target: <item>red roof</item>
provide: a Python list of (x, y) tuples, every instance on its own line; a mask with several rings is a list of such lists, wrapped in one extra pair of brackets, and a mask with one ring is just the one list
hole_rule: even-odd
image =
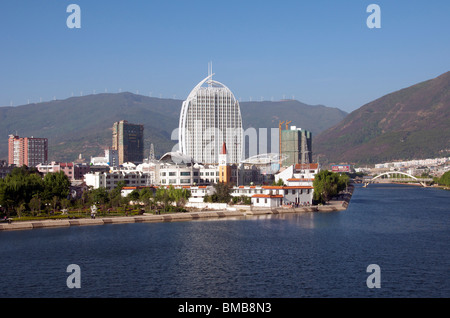
[(312, 186), (284, 186), (283, 189), (314, 189), (314, 187)]
[(223, 144), (221, 154), (227, 154), (226, 145), (224, 141)]
[(313, 170), (318, 169), (318, 163), (311, 163), (309, 164), (295, 164), (295, 169), (298, 170), (309, 170), (307, 169)]
[(260, 194), (255, 194), (251, 197), (256, 198), (283, 198), (283, 196), (281, 195), (276, 195)]

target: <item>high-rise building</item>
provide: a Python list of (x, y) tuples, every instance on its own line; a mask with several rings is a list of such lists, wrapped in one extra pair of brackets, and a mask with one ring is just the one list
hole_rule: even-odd
[(230, 89), (223, 84), (212, 79), (212, 74), (211, 74), (196, 85), (182, 105), (179, 126), (179, 140), (180, 152), (191, 157), (196, 161), (205, 164), (217, 164), (219, 159), (219, 154), (222, 148), (224, 141), (227, 146), (228, 163), (235, 164), (240, 162), (242, 158), (242, 142), (243, 137), (242, 126), (242, 119), (239, 104)]
[(291, 126), (289, 130), (281, 130), (281, 144), (280, 146), (281, 154), (287, 157), (283, 162), (283, 166), (289, 166), (300, 163), (305, 164), (312, 163), (312, 136), (311, 132), (302, 129), (295, 126)]
[(126, 162), (139, 163), (143, 163), (144, 153), (144, 140), (143, 133), (144, 127), (140, 124), (133, 124), (129, 123), (125, 120), (122, 120), (113, 124), (112, 144), (112, 150), (117, 150), (118, 154), (118, 164), (120, 165)]
[(47, 163), (48, 159), (48, 138), (21, 137), (13, 135), (9, 135), (8, 148), (9, 152), (8, 157), (8, 163), (11, 165), (21, 166), (25, 165), (29, 167), (34, 167), (41, 163)]

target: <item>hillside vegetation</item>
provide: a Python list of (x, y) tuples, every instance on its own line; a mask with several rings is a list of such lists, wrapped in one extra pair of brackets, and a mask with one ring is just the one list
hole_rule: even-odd
[(444, 156), (450, 154), (450, 71), (438, 77), (412, 86), (387, 95), (365, 105), (349, 114), (343, 121), (313, 138), (315, 155), (321, 154), (320, 161), (332, 163), (355, 163), (366, 164), (396, 160), (403, 160)]
[[(124, 120), (134, 123), (144, 125), (144, 155), (148, 156), (151, 144), (153, 142), (157, 158), (169, 151), (176, 145), (178, 136), (175, 131), (174, 140), (170, 138), (178, 126), (182, 100), (153, 98), (125, 92), (114, 94), (98, 94), (14, 107), (0, 107), (0, 134), (4, 140), (0, 144), (0, 158), (7, 159), (8, 153), (8, 134), (17, 134), (21, 136), (30, 136), (48, 138), (49, 142), (49, 159), (57, 161), (74, 161), (81, 153), (88, 161), (91, 156), (103, 156), (103, 150), (112, 145), (112, 126), (115, 121)], [(249, 127), (262, 128), (278, 128), (278, 120), (292, 120), (291, 124), (310, 130), (314, 133), (318, 133), (342, 120), (348, 114), (337, 109), (323, 106), (311, 106), (295, 101), (279, 101), (277, 102), (266, 102), (240, 103), (244, 129)]]

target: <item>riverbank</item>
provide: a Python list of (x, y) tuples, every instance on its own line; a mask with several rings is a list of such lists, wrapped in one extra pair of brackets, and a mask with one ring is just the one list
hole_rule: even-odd
[(353, 186), (351, 186), (346, 194), (343, 195), (337, 200), (330, 201), (327, 205), (322, 205), (293, 208), (279, 208), (275, 209), (265, 208), (254, 208), (250, 206), (246, 209), (242, 209), (238, 211), (221, 210), (217, 211), (181, 212), (159, 215), (147, 214), (136, 216), (105, 217), (92, 219), (90, 218), (68, 219), (56, 219), (37, 221), (15, 221), (11, 223), (6, 223), (0, 224), (0, 231), (17, 230), (25, 230), (77, 226), (100, 225), (112, 224), (135, 223), (168, 222), (220, 218), (241, 218), (265, 215), (269, 215), (291, 213), (330, 212), (342, 211), (347, 209), (349, 203), (353, 192)]
[(162, 222), (184, 221), (193, 220), (213, 218), (241, 217), (243, 218), (264, 215), (291, 213), (320, 212), (332, 212), (345, 210), (348, 204), (346, 201), (333, 201), (328, 205), (293, 208), (265, 209), (251, 209), (243, 211), (210, 211), (173, 213), (161, 215), (149, 215), (114, 217), (107, 217), (91, 219), (87, 218), (75, 219), (53, 220), (31, 221), (18, 221), (7, 224), (0, 224), (0, 230), (24, 230), (48, 228), (79, 226), (129, 223)]

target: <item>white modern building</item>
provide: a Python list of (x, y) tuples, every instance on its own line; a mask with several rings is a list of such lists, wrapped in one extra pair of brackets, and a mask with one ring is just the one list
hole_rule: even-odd
[(242, 121), (239, 103), (234, 96), (230, 89), (223, 84), (212, 79), (213, 74), (210, 75), (197, 84), (183, 103), (179, 123), (179, 142), (180, 152), (191, 157), (197, 162), (204, 164), (217, 164), (219, 155), (224, 141), (227, 146), (228, 164), (238, 164), (242, 158), (242, 150), (243, 138)]
[(100, 187), (104, 187), (108, 190), (114, 189), (121, 180), (127, 186), (135, 186), (140, 187), (153, 185), (155, 182), (155, 164), (147, 163), (136, 165), (132, 163), (125, 163), (121, 166), (117, 167), (111, 167), (108, 172), (92, 172), (84, 175), (84, 179), (87, 186), (90, 186), (96, 189)]
[(104, 157), (91, 157), (91, 164), (93, 165), (110, 166), (115, 167), (119, 165), (118, 155), (118, 151), (113, 149), (105, 149), (105, 153)]
[(320, 166), (316, 163), (312, 163), (308, 164), (298, 164), (292, 165), (284, 169), (279, 171), (275, 176), (275, 182), (277, 182), (281, 179), (285, 184), (290, 185), (312, 185), (316, 174), (320, 171)]

